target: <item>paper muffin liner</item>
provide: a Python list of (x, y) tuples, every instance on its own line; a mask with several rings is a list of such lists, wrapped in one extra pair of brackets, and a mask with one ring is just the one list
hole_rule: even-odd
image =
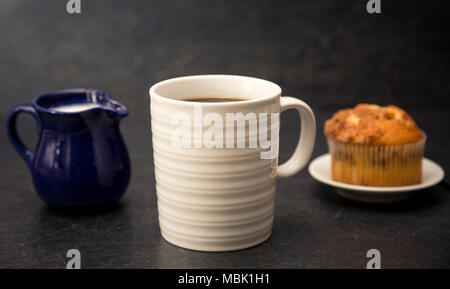
[(329, 150), (331, 155), (331, 171), (333, 180), (350, 184), (370, 186), (399, 186), (416, 184), (421, 182), (422, 172), (422, 159), (423, 159), (426, 137), (424, 136), (422, 140), (414, 143), (399, 145), (361, 145), (341, 143), (327, 138)]

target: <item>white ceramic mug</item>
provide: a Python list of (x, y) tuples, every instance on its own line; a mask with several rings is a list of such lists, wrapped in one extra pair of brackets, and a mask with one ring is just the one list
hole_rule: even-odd
[[(150, 88), (151, 108), (151, 122), (159, 222), (162, 236), (169, 242), (181, 247), (203, 251), (225, 251), (241, 249), (257, 245), (270, 237), (273, 223), (276, 179), (290, 176), (301, 170), (309, 160), (314, 146), (316, 130), (315, 116), (309, 106), (300, 100), (292, 97), (281, 97), (281, 89), (277, 84), (264, 80), (250, 77), (227, 75), (200, 75), (175, 78), (157, 83)], [(279, 113), (288, 109), (296, 109), (301, 117), (300, 137), (295, 151), (290, 159), (283, 164), (278, 165)], [(246, 99), (242, 101), (216, 102), (204, 103), (183, 100), (198, 98), (215, 98)], [(267, 143), (259, 142), (256, 146), (250, 139), (257, 140), (265, 129), (273, 146), (268, 148)], [(224, 119), (225, 126), (218, 126), (213, 138), (208, 129), (219, 122), (220, 118)], [(243, 128), (245, 140), (238, 149), (238, 131)], [(231, 131), (226, 125), (227, 116), (235, 116)], [(248, 117), (243, 126), (238, 127), (239, 115)], [(259, 130), (253, 130), (249, 127), (256, 119)], [(263, 156), (263, 151), (276, 153), (271, 157)], [(266, 114), (267, 127), (262, 123)], [(208, 135), (214, 142), (207, 144)], [(234, 139), (229, 141), (231, 135)]]

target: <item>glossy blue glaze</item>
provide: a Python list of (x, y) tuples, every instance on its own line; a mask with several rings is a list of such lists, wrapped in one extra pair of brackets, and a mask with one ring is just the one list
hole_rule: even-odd
[[(119, 199), (125, 191), (130, 179), (130, 163), (128, 153), (123, 139), (119, 130), (119, 121), (129, 113), (125, 106), (111, 99), (107, 93), (99, 90), (85, 89), (69, 89), (42, 95), (35, 98), (32, 105), (20, 105), (13, 108), (8, 116), (7, 123), (8, 136), (13, 146), (26, 162), (32, 175), (34, 186), (41, 199), (52, 207), (80, 207), (100, 205), (113, 202)], [(29, 113), (34, 117), (37, 123), (39, 138), (35, 151), (26, 148), (20, 140), (16, 131), (16, 125), (17, 115), (22, 112)], [(95, 103), (100, 106), (80, 112), (57, 112), (52, 107), (75, 103)]]

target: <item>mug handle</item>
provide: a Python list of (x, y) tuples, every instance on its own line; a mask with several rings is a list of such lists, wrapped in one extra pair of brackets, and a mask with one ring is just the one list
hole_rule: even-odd
[(18, 105), (11, 110), (7, 118), (7, 133), (10, 141), (16, 150), (22, 158), (26, 161), (29, 166), (34, 156), (34, 152), (27, 148), (20, 139), (18, 135), (17, 130), (16, 123), (18, 115), (22, 112), (31, 114), (37, 123), (38, 134), (40, 133), (41, 127), (41, 121), (39, 115), (33, 106), (29, 105)]
[(296, 98), (286, 96), (280, 98), (281, 112), (290, 109), (295, 109), (299, 114), (301, 122), (300, 135), (295, 151), (288, 161), (278, 166), (277, 171), (277, 177), (282, 178), (292, 176), (298, 172), (306, 165), (310, 158), (315, 144), (316, 128), (316, 122), (314, 114), (309, 106), (304, 102)]

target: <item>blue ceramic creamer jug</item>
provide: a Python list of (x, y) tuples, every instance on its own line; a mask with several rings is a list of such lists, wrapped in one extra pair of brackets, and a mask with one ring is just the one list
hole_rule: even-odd
[[(36, 190), (42, 200), (52, 207), (80, 207), (101, 205), (114, 202), (120, 198), (125, 191), (130, 179), (130, 163), (127, 150), (119, 129), (120, 120), (129, 114), (127, 108), (123, 105), (111, 99), (107, 93), (101, 90), (85, 89), (68, 89), (42, 95), (35, 98), (32, 105), (19, 105), (12, 109), (7, 120), (7, 129), (9, 138), (13, 146), (26, 162), (32, 175), (33, 182)], [(28, 113), (33, 116), (37, 123), (39, 138), (35, 151), (26, 148), (19, 138), (16, 129), (17, 115), (22, 112)]]

